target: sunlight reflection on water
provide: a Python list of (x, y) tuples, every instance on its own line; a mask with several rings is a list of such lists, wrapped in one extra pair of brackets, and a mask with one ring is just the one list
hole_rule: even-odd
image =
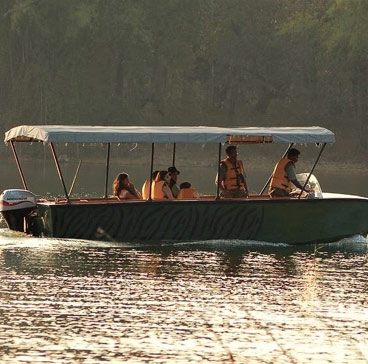
[(186, 363), (190, 362), (209, 363), (368, 363), (368, 312), (367, 297), (368, 279), (367, 240), (360, 237), (324, 246), (301, 246), (297, 247), (235, 241), (228, 245), (221, 241), (203, 242), (158, 247), (120, 246), (113, 244), (96, 242), (50, 239), (38, 239), (14, 234), (5, 229), (0, 231), (0, 273), (2, 284), (0, 294), (0, 363), (161, 363), (165, 362)]

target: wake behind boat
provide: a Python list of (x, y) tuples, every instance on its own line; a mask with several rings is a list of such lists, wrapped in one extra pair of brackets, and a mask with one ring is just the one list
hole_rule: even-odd
[[(34, 126), (23, 125), (9, 130), (5, 135), (5, 143), (10, 144), (16, 161), (24, 189), (4, 191), (0, 199), (0, 209), (10, 229), (24, 232), (37, 236), (99, 240), (130, 241), (186, 241), (222, 239), (227, 240), (253, 240), (292, 244), (331, 242), (359, 234), (365, 236), (368, 232), (368, 198), (338, 194), (322, 193), (316, 180), (312, 174), (326, 144), (335, 142), (334, 134), (329, 130), (318, 127), (290, 128), (257, 128), (253, 127), (233, 128), (205, 127), (115, 127), (93, 126), (64, 126), (56, 125)], [(219, 193), (188, 200), (120, 200), (108, 196), (107, 189), (109, 178), (110, 148), (112, 143), (149, 143), (152, 147), (150, 176), (153, 170), (154, 146), (158, 143), (214, 143), (219, 145), (219, 160), (223, 144), (287, 143), (289, 149), (295, 144), (313, 143), (321, 146), (316, 162), (309, 173), (303, 176), (302, 183), (311, 191), (306, 197), (300, 193), (294, 197), (280, 198), (271, 198), (264, 193), (269, 181), (260, 193), (246, 198), (229, 199), (219, 198)], [(107, 153), (106, 161), (105, 194), (100, 198), (71, 198), (66, 187), (55, 149), (56, 143), (98, 143), (106, 143)], [(65, 196), (56, 199), (37, 199), (28, 189), (16, 148), (17, 142), (40, 142), (50, 147)]]

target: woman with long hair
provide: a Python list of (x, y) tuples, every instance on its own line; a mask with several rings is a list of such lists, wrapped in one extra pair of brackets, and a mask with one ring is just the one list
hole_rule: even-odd
[(169, 185), (171, 177), (169, 172), (166, 170), (161, 170), (157, 175), (155, 179), (152, 184), (152, 199), (155, 200), (159, 200), (166, 199), (173, 200), (174, 198), (170, 188)]
[(120, 199), (141, 199), (141, 195), (139, 191), (135, 188), (134, 184), (130, 182), (128, 173), (123, 172), (118, 174), (113, 183), (113, 195), (119, 198)]

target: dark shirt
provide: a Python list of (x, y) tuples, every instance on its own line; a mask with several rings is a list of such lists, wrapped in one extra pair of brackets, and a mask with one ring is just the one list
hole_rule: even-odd
[(179, 191), (179, 187), (177, 185), (176, 181), (175, 181), (171, 179), (169, 186), (172, 192), (174, 198), (177, 198), (178, 195), (180, 190)]

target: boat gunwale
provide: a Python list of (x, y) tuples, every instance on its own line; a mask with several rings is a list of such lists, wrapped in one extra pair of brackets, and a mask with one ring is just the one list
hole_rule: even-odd
[(282, 197), (276, 198), (271, 198), (267, 195), (263, 195), (261, 196), (252, 196), (249, 198), (226, 198), (216, 199), (215, 196), (202, 197), (198, 199), (151, 200), (131, 199), (120, 200), (116, 198), (92, 198), (70, 199), (69, 203), (66, 199), (51, 200), (41, 199), (37, 200), (37, 205), (52, 206), (65, 206), (88, 205), (109, 205), (142, 204), (150, 203), (155, 204), (169, 204), (198, 203), (215, 204), (213, 203), (230, 204), (257, 203), (261, 202), (274, 203), (281, 203), (279, 202), (288, 203), (313, 203), (325, 201), (327, 202), (334, 201), (345, 202), (349, 201), (362, 202), (368, 202), (368, 198), (359, 196), (345, 195), (350, 197), (312, 198)]

